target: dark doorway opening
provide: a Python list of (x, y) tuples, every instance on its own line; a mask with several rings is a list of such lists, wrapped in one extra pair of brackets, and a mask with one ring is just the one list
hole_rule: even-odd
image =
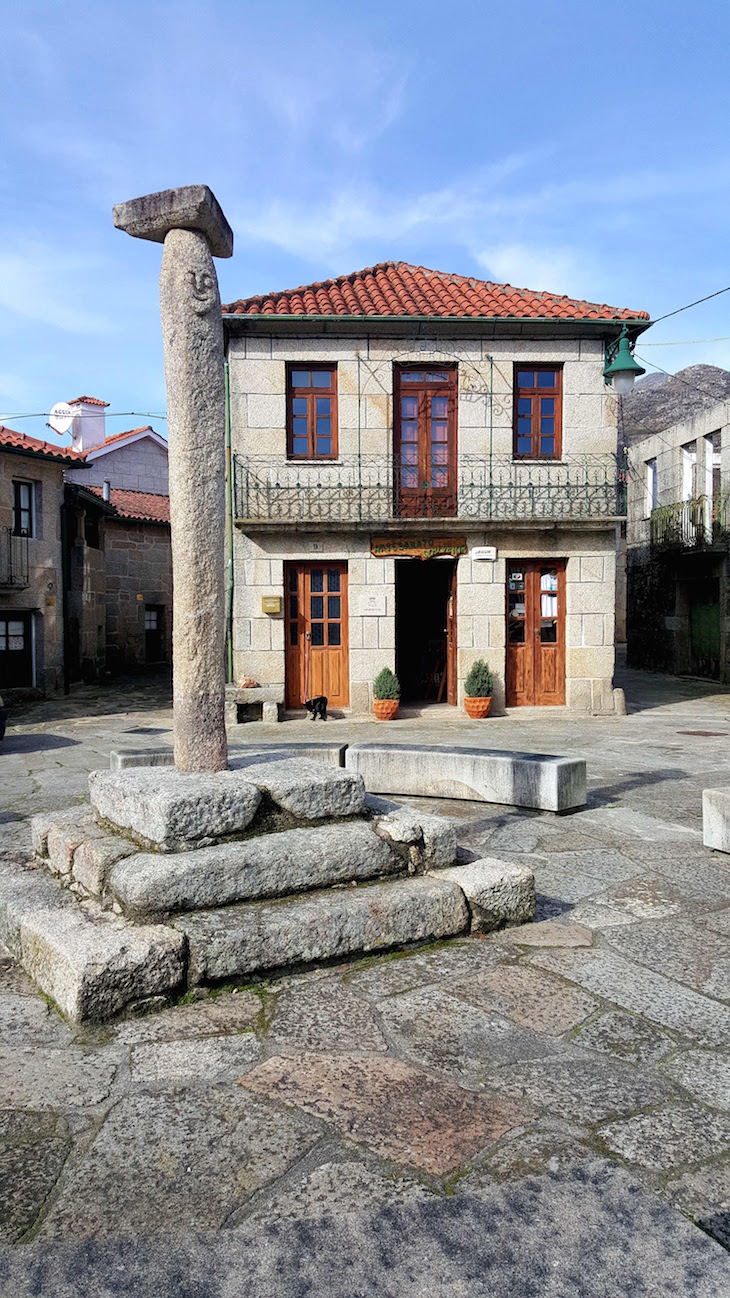
[(690, 672), (694, 675), (716, 680), (720, 679), (720, 604), (719, 581), (717, 577), (699, 577), (694, 580), (689, 589)]
[(145, 663), (150, 664), (157, 664), (164, 660), (164, 606), (154, 605), (145, 605)]
[(402, 700), (408, 702), (447, 702), (456, 705), (456, 561), (448, 559), (417, 560), (396, 560), (396, 671), (400, 682)]

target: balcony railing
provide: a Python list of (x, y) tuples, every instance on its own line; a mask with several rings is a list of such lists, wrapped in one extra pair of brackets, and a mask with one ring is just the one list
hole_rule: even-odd
[(236, 518), (238, 522), (325, 523), (372, 523), (403, 519), (450, 518), (483, 521), (578, 520), (624, 516), (626, 511), (625, 471), (620, 470), (616, 455), (588, 455), (553, 461), (517, 461), (510, 458), (462, 455), (451, 471), (450, 481), (419, 482), (420, 490), (414, 493), (409, 482), (402, 482), (400, 467), (391, 457), (367, 455), (344, 457), (334, 462), (281, 460), (234, 455), (234, 485)]
[(650, 536), (652, 547), (666, 549), (693, 549), (726, 544), (730, 531), (730, 494), (719, 494), (715, 496), (705, 495), (654, 509), (650, 517)]
[(29, 587), (28, 539), (26, 536), (14, 535), (11, 527), (2, 527), (0, 531), (0, 589), (17, 589)]

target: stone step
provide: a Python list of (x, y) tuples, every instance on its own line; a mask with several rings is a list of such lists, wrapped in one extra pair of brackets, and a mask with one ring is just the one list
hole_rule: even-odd
[[(290, 758), (304, 758), (323, 762), (334, 767), (344, 767), (347, 744), (336, 741), (315, 741), (309, 742), (283, 742), (279, 744), (229, 744), (229, 760), (256, 756), (263, 758), (273, 754)], [(175, 766), (172, 744), (166, 746), (126, 747), (110, 751), (110, 767), (113, 771), (142, 766)]]
[(191, 984), (241, 978), (275, 969), (298, 966), (452, 936), (467, 931), (470, 916), (463, 890), (454, 882), (421, 876), (348, 889), (336, 889), (284, 900), (257, 902), (176, 917), (170, 924), (188, 939), (189, 977)]
[(91, 902), (80, 904), (42, 869), (8, 865), (0, 867), (0, 937), (43, 991), (53, 999), (63, 1013), (72, 1020), (105, 1020), (121, 1012), (130, 1004), (158, 996), (169, 996), (181, 987), (185, 970), (185, 942), (182, 934), (165, 925), (139, 926), (102, 911)]
[(352, 881), (406, 871), (408, 862), (407, 851), (400, 855), (367, 821), (348, 822), (299, 828), (176, 854), (140, 853), (115, 861), (108, 874), (108, 888), (125, 913), (134, 916), (217, 907), (248, 900), (288, 895)]

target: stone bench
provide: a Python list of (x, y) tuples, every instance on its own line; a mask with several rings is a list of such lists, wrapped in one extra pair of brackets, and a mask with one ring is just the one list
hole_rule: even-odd
[(359, 744), (349, 746), (345, 756), (345, 767), (362, 775), (368, 793), (402, 796), (408, 795), (473, 800), (561, 812), (584, 806), (586, 802), (586, 764), (584, 760), (550, 755), (464, 747), (433, 747), (391, 744)]
[(706, 847), (730, 854), (730, 787), (703, 790), (703, 842)]
[(284, 685), (261, 686), (246, 688), (228, 685), (225, 692), (225, 726), (232, 726), (261, 719), (266, 722), (278, 722), (280, 718), (280, 709), (284, 703)]

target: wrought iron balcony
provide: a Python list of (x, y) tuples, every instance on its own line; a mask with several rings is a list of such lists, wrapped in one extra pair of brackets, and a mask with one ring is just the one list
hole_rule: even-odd
[[(240, 523), (333, 523), (364, 524), (411, 519), (449, 519), (482, 521), (583, 520), (624, 516), (626, 511), (625, 471), (619, 467), (616, 455), (588, 455), (553, 461), (521, 461), (506, 457), (461, 455), (442, 480), (413, 482), (403, 477), (415, 471), (401, 468), (391, 457), (364, 455), (329, 461), (278, 460), (234, 455), (235, 519)], [(444, 476), (448, 470), (435, 469)]]
[(29, 584), (28, 542), (28, 537), (15, 535), (10, 527), (2, 527), (0, 531), (0, 589), (18, 589), (27, 588)]
[(650, 518), (650, 540), (653, 547), (661, 549), (699, 549), (726, 544), (730, 533), (730, 494), (718, 494), (714, 496), (705, 495), (653, 509)]

